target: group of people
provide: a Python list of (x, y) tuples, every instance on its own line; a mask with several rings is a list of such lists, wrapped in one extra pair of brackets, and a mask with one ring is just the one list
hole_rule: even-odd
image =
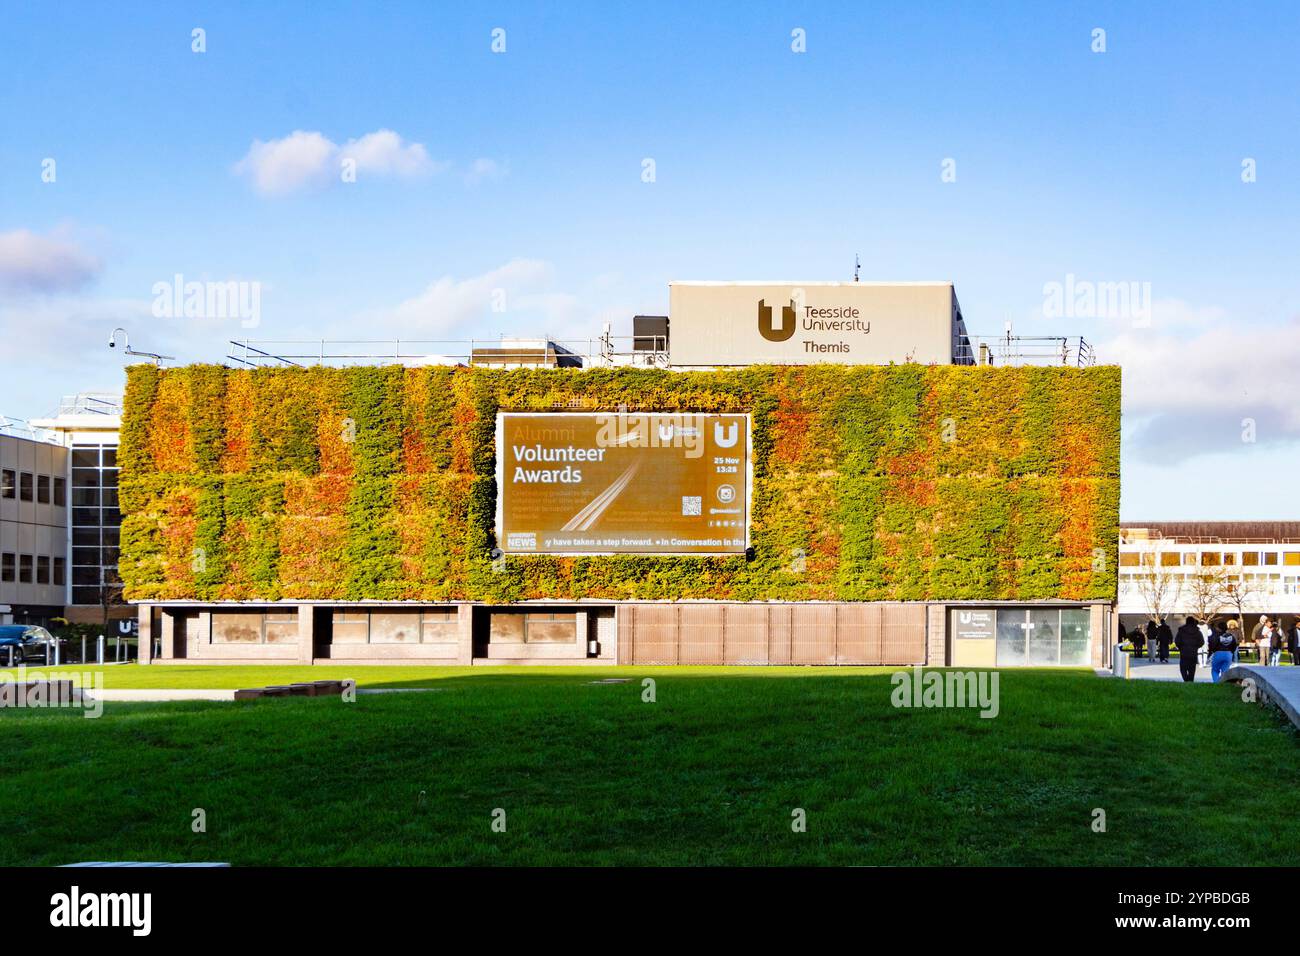
[[(1170, 645), (1178, 648), (1180, 674), (1185, 682), (1193, 682), (1197, 664), (1203, 647), (1210, 667), (1212, 680), (1218, 683), (1224, 671), (1237, 659), (1243, 642), (1238, 620), (1200, 622), (1193, 616), (1188, 616), (1175, 635), (1166, 620), (1151, 620), (1128, 635), (1133, 644), (1135, 656), (1168, 662)], [(1251, 639), (1259, 651), (1259, 663), (1271, 666), (1280, 666), (1283, 649), (1288, 650), (1292, 665), (1300, 664), (1300, 618), (1293, 619), (1287, 627), (1279, 620), (1263, 615), (1252, 630)], [(1125, 638), (1121, 624), (1121, 641)]]

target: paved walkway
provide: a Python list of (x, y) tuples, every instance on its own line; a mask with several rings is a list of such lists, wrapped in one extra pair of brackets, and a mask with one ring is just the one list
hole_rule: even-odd
[[(1130, 658), (1129, 665), (1129, 679), (1138, 679), (1183, 682), (1176, 657), (1171, 659), (1168, 663), (1161, 663), (1155, 660), (1140, 658)], [(1209, 665), (1197, 666), (1195, 677), (1196, 682), (1211, 682)]]
[[(96, 697), (104, 702), (117, 701), (145, 702), (202, 700), (207, 701), (234, 701), (236, 691), (232, 689), (150, 689), (106, 688), (98, 691), (90, 690), (86, 692), (93, 701)], [(401, 687), (399, 688), (357, 688), (357, 695), (376, 695), (406, 693), (432, 692), (440, 688)]]
[(1300, 728), (1300, 667), (1290, 666), (1273, 667), (1237, 664), (1229, 668), (1224, 678), (1233, 681), (1243, 681), (1248, 678), (1253, 679), (1261, 693), (1259, 699), (1261, 703), (1272, 699), (1296, 726)]

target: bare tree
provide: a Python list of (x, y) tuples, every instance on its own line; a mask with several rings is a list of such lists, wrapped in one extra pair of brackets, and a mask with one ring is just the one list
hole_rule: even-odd
[(1231, 606), (1230, 595), (1232, 583), (1226, 570), (1221, 567), (1191, 576), (1186, 580), (1187, 602), (1196, 618), (1203, 624), (1209, 624)]
[(1161, 565), (1161, 554), (1155, 547), (1139, 552), (1140, 571), (1131, 578), (1143, 602), (1150, 620), (1157, 623), (1163, 622), (1170, 612), (1179, 605), (1185, 576), (1175, 570)]
[(1256, 583), (1243, 575), (1239, 580), (1226, 582), (1227, 589), (1226, 602), (1229, 607), (1235, 611), (1241, 634), (1241, 640), (1245, 640), (1248, 636), (1245, 626), (1244, 615), (1256, 602), (1260, 595)]

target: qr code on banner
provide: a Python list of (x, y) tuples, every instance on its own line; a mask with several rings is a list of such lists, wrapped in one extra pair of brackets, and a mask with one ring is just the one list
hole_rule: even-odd
[(682, 496), (682, 516), (697, 516), (702, 514), (702, 496)]

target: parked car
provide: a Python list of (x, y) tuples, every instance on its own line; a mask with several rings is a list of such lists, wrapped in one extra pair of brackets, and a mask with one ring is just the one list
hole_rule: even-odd
[(54, 638), (45, 628), (33, 625), (0, 625), (0, 666), (6, 666), (30, 660), (39, 660), (44, 664), (47, 659), (47, 651), (52, 662)]

